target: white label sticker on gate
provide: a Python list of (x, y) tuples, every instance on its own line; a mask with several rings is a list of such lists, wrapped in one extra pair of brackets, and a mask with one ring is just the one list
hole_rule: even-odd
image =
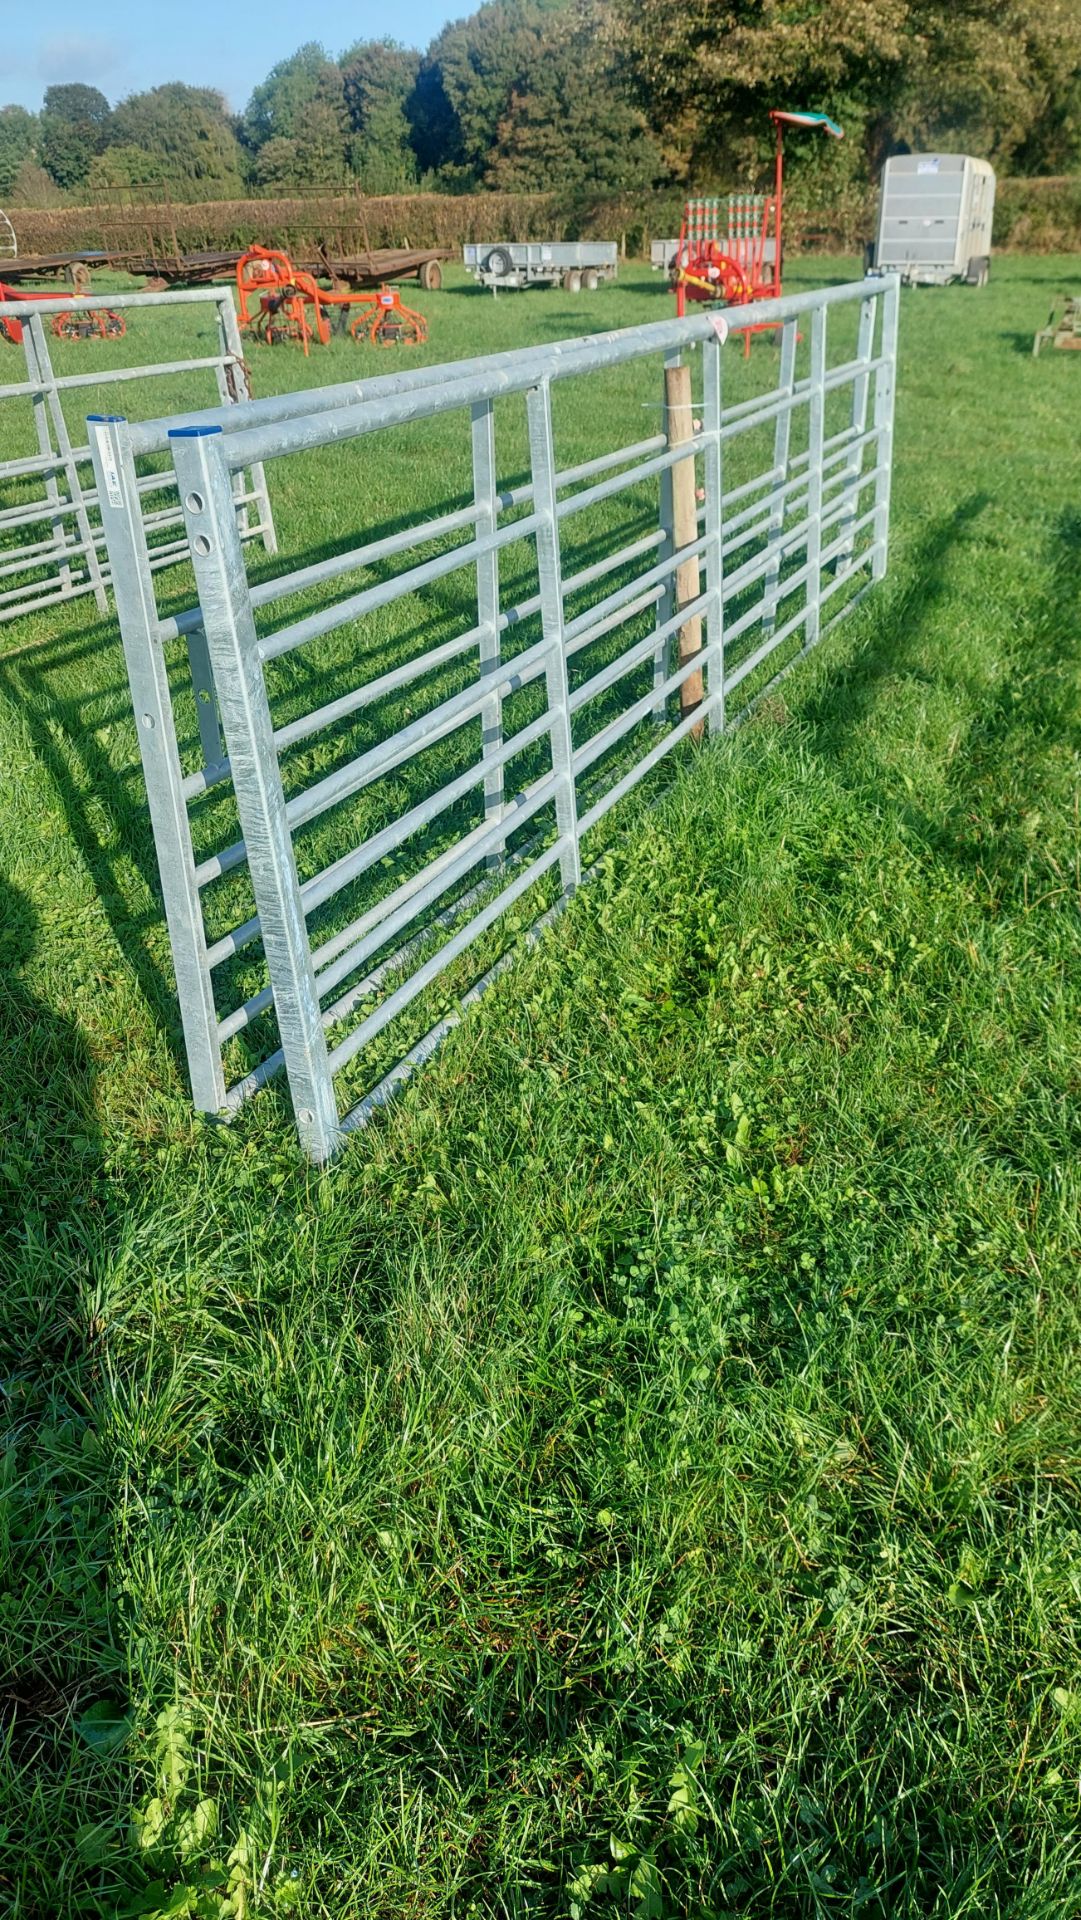
[(918, 162), (917, 169), (917, 174), (938, 174), (940, 163), (938, 157)]
[(123, 509), (125, 502), (120, 475), (108, 439), (103, 435), (99, 441), (102, 469), (109, 504), (116, 509)]

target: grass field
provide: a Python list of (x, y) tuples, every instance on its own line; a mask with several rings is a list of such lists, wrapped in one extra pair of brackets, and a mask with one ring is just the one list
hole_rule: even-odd
[[(300, 1165), (285, 1101), (268, 1092), (226, 1130), (192, 1116), (118, 642), (91, 603), (0, 629), (4, 1363), (0, 1910), (20, 1917), (163, 1912), (360, 1916), (833, 1916), (1067, 1920), (1081, 1914), (1081, 1403), (1078, 1195), (1081, 529), (1077, 460), (1081, 370), (1069, 355), (1027, 356), (1055, 291), (1081, 284), (1081, 260), (998, 260), (991, 286), (904, 296), (890, 578), (738, 735), (689, 755), (552, 933), (479, 1005), (398, 1103), (322, 1176)], [(667, 314), (659, 282), (640, 269), (594, 297), (425, 295), (434, 360)], [(274, 500), (286, 551), (355, 527), (356, 500), (300, 482)], [(285, 350), (254, 361), (258, 390), (385, 369), (388, 357), (337, 344), (305, 364)], [(388, 517), (449, 478), (438, 436), (420, 464), (367, 477), (364, 514)], [(855, 262), (799, 261), (791, 289), (856, 273)]]

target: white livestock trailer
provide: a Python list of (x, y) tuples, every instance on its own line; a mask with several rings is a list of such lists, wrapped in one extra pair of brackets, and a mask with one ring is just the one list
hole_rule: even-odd
[(996, 175), (988, 162), (958, 153), (898, 155), (887, 160), (882, 172), (878, 232), (869, 266), (873, 271), (898, 271), (906, 284), (945, 285), (958, 279), (976, 287), (986, 284), (989, 274)]

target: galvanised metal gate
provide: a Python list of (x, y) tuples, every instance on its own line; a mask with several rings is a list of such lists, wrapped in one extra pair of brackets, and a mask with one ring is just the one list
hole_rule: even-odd
[[(285, 1066), (304, 1147), (322, 1162), (388, 1095), (506, 961), (507, 915), (535, 930), (579, 885), (595, 826), (683, 739), (736, 722), (886, 570), (899, 287), (892, 276), (740, 309), (738, 322), (777, 321), (781, 347), (734, 377), (753, 384), (765, 361), (776, 374), (770, 389), (725, 402), (723, 320), (707, 315), (254, 404), (237, 416), (92, 425), (91, 436), (173, 948), (194, 1096), (204, 1112), (228, 1112)], [(322, 519), (338, 529), (347, 473), (371, 486), (389, 474), (419, 495), (422, 453), (462, 494), (441, 507), (250, 586), (234, 510), (235, 475), (269, 460), (297, 461), (309, 488), (323, 476)], [(175, 619), (159, 616), (136, 493), (136, 457), (166, 447), (171, 452), (196, 579), (197, 604)], [(702, 364), (692, 418), (563, 466), (556, 439), (583, 437), (593, 410), (607, 421), (640, 419), (651, 366), (672, 368), (684, 355)], [(700, 504), (677, 541), (673, 493), (693, 463)], [(185, 641), (195, 700), (173, 695), (169, 650)], [(411, 1045), (396, 1039), (416, 1002), (428, 1010)], [(701, 703), (689, 711), (681, 688), (701, 685)], [(437, 981), (452, 1007), (430, 1001)]]
[[(108, 307), (137, 313), (150, 308), (193, 308), (213, 318), (217, 336), (215, 353), (156, 364), (125, 366), (100, 361), (90, 370), (58, 375), (54, 369), (47, 322), (55, 313), (100, 309), (103, 298), (56, 295), (56, 299), (0, 301), (0, 319), (20, 322), (26, 378), (0, 386), (0, 399), (10, 416), (18, 403), (29, 403), (37, 449), (35, 453), (0, 459), (0, 608), (0, 622), (92, 592), (100, 610), (106, 611), (108, 577), (96, 490), (89, 480), (90, 448), (72, 443), (61, 397), (66, 393), (202, 370), (213, 371), (220, 400), (227, 405), (251, 398), (231, 289), (224, 287), (176, 292), (108, 295)], [(173, 474), (145, 468), (137, 481), (153, 568), (168, 566), (184, 556), (183, 517), (175, 498)], [(267, 552), (275, 551), (273, 522), (263, 472), (257, 468), (234, 482), (234, 497), (243, 539), (261, 539)]]

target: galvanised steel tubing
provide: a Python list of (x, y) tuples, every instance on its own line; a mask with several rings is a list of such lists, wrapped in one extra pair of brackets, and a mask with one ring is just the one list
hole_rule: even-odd
[(566, 645), (571, 633), (564, 614), (550, 383), (546, 378), (526, 392), (526, 406), (536, 525), (535, 544), (540, 593), (547, 708), (550, 722), (550, 747), (555, 784), (555, 807), (559, 836), (561, 885), (565, 894), (574, 890), (581, 880), (581, 863), (577, 836), (576, 801)]
[[(565, 579), (563, 589), (565, 600), (574, 593), (639, 558), (662, 543), (663, 537), (659, 529), (642, 537), (625, 548)], [(538, 593), (504, 611), (500, 617), (501, 632), (520, 623), (540, 610), (540, 597)]]
[(724, 631), (725, 617), (723, 516), (724, 512), (722, 426), (723, 414), (723, 369), (721, 340), (717, 337), (703, 347), (704, 362), (702, 423), (706, 447), (704, 467), (705, 551), (706, 595), (703, 697), (709, 696), (709, 732), (724, 732)]
[(566, 638), (571, 640), (591, 629), (594, 624), (603, 619), (611, 612), (617, 611), (648, 586), (659, 585), (685, 561), (704, 550), (705, 538), (701, 537), (670, 554), (639, 576), (569, 622), (566, 627)]
[[(426, 748), (479, 713), (494, 690), (503, 698), (527, 685), (543, 671), (546, 641), (542, 639), (502, 668), (495, 688), (465, 689), (311, 789), (289, 801), (286, 812), (294, 829), (351, 795), (405, 757), (415, 743)], [(627, 602), (704, 545), (700, 539), (565, 626), (565, 642), (572, 651), (590, 644), (607, 630), (606, 617), (622, 613), (625, 619), (643, 608), (627, 609)], [(194, 872), (200, 889), (245, 862), (245, 844), (241, 840), (202, 862)], [(187, 777), (182, 788), (190, 798), (228, 777), (224, 762)], [(417, 678), (414, 661), (393, 672)], [(346, 695), (342, 701), (354, 700), (356, 695)]]
[(558, 796), (559, 775), (549, 774), (534, 783), (505, 809), (505, 816), (451, 850), (452, 858), (433, 862), (358, 919), (357, 927), (367, 924), (369, 929), (329, 963), (320, 967), (320, 953), (312, 954), (320, 1000), (420, 915), (499, 846), (505, 844), (508, 822), (524, 825)]
[[(473, 524), (477, 510), (471, 506), (453, 510), (422, 526), (416, 525), (362, 546), (267, 581), (254, 584), (251, 589), (252, 605), (257, 608), (277, 603), (313, 586), (365, 568), (375, 562)], [(201, 622), (201, 611), (197, 606), (158, 622), (157, 637), (164, 643), (182, 636)]]
[(153, 641), (158, 615), (147, 542), (135, 494), (136, 469), (121, 418), (107, 417), (89, 422), (94, 471), (110, 561), (122, 644), (125, 656), (175, 972), (193, 1099), (203, 1112), (218, 1112), (225, 1102), (226, 1086), (216, 1031), (217, 1021), (186, 805), (167, 661), (164, 650)]
[[(781, 629), (767, 637), (726, 679), (726, 692), (731, 692), (801, 625), (806, 621), (808, 609), (806, 603)], [(874, 547), (850, 560), (849, 568), (821, 589), (820, 601), (828, 598), (874, 555)], [(822, 566), (847, 554), (848, 530), (841, 539), (823, 551), (820, 557)], [(781, 598), (785, 598), (801, 584), (809, 571), (805, 568), (790, 580), (782, 583)], [(855, 522), (851, 530), (852, 538), (874, 521), (875, 513), (873, 509)], [(754, 609), (731, 629), (732, 636), (753, 624), (760, 609)], [(807, 640), (803, 651), (808, 651), (815, 642)]]
[[(578, 713), (582, 707), (609, 689), (652, 655), (658, 640), (668, 637), (694, 615), (708, 611), (710, 593), (701, 594), (670, 618), (663, 628), (653, 630), (572, 691), (569, 702), (572, 715)], [(645, 612), (653, 603), (652, 598), (643, 604), (639, 610)], [(704, 655), (703, 650), (697, 657), (701, 666)]]
[(236, 775), (235, 789), (253, 887), (300, 1135), (310, 1155), (325, 1160), (336, 1143), (338, 1115), (306, 928), (298, 906), (296, 865), (251, 605), (223, 435), (174, 434), (172, 447), (219, 704)]
[[(65, 418), (58, 394), (41, 313), (32, 313), (24, 327), (27, 363), (33, 377), (41, 382), (45, 411), (50, 423), (50, 447), (53, 437), (65, 464), (66, 483), (74, 506), (76, 526), (83, 541), (92, 541), (92, 533), (88, 512), (82, 498), (80, 477)], [(86, 556), (88, 578), (87, 585), (93, 592), (98, 611), (105, 612), (108, 604), (102, 571), (96, 548), (91, 544)], [(41, 436), (41, 416), (39, 416), (39, 443), (44, 450), (45, 440)]]
[(881, 366), (875, 377), (874, 426), (880, 437), (879, 464), (885, 468), (885, 477), (880, 481), (877, 494), (876, 546), (879, 554), (873, 575), (875, 581), (884, 577), (888, 561), (888, 554), (896, 363), (897, 357), (900, 279), (891, 274), (883, 310)]
[[(485, 776), (485, 764), (479, 761), (431, 796), (416, 805), (347, 854), (301, 884), (300, 895), (306, 917), (428, 823), (470, 792)], [(208, 962), (212, 968), (236, 954), (258, 936), (261, 927), (256, 915), (223, 936), (208, 949)], [(543, 714), (499, 747), (500, 768), (537, 742), (548, 730), (547, 716)]]
[(568, 660), (575, 654), (589, 647), (612, 631), (657, 605), (661, 600), (663, 589), (660, 585), (655, 585), (639, 593), (636, 597), (614, 609), (603, 619), (567, 638), (565, 650)]
[[(484, 778), (484, 764), (478, 764), (437, 793), (403, 816), (392, 826), (365, 843), (365, 847), (345, 856), (330, 869), (301, 885), (301, 897), (306, 914), (344, 887), (386, 852), (391, 851), (413, 831), (459, 799), (474, 785)], [(250, 943), (259, 934), (259, 918), (254, 916), (207, 949), (207, 963), (212, 969)], [(547, 731), (547, 715), (522, 729), (492, 757), (492, 764), (503, 768), (508, 761), (522, 753)], [(331, 718), (338, 718), (361, 704), (361, 697), (373, 700), (377, 693), (386, 693), (388, 680), (398, 680), (403, 668), (397, 668), (396, 672), (382, 676), (382, 682), (371, 682), (332, 704), (337, 710)], [(277, 749), (318, 729), (306, 723), (320, 717), (310, 714), (298, 722), (294, 722), (275, 733)], [(609, 625), (625, 620), (653, 605), (653, 595), (648, 595), (638, 603), (615, 613)], [(588, 636), (577, 637), (565, 647), (569, 657), (588, 646), (599, 637), (599, 632), (589, 632)], [(461, 651), (476, 641), (475, 632), (436, 651), (448, 658), (450, 648)], [(185, 793), (199, 793), (206, 790), (201, 776), (189, 776), (184, 783)], [(591, 691), (582, 696), (582, 689), (577, 689), (570, 702), (575, 711), (582, 702), (582, 697), (591, 697), (601, 690), (597, 685), (589, 684)], [(672, 630), (693, 612), (698, 611), (696, 602), (694, 609), (685, 609), (672, 624)], [(526, 684), (541, 675), (541, 659), (526, 677)], [(614, 663), (619, 669), (610, 676), (615, 680), (630, 669), (630, 664)], [(431, 654), (421, 658), (425, 667), (432, 663), (435, 656)], [(375, 847), (379, 848), (369, 859), (365, 855), (370, 847)], [(334, 871), (334, 881), (328, 885), (323, 884)], [(235, 864), (240, 864), (240, 849), (231, 849), (239, 854)], [(330, 712), (330, 708), (323, 708), (323, 717)], [(418, 745), (429, 745), (425, 738)], [(218, 762), (227, 769), (229, 762)], [(417, 666), (417, 662), (409, 662), (409, 667)], [(392, 735), (392, 744), (397, 735)]]
[[(778, 529), (771, 514), (738, 532), (722, 544), (725, 557), (755, 538), (768, 537), (775, 539)], [(777, 490), (778, 497), (789, 498), (789, 511), (802, 511), (807, 506), (808, 488), (806, 475), (799, 475)], [(823, 492), (852, 484), (847, 470), (837, 474), (826, 473), (832, 462), (825, 460), (823, 464)], [(764, 503), (758, 502), (753, 510), (761, 514)], [(860, 485), (859, 472), (856, 468), (856, 477)], [(834, 465), (840, 456), (834, 456)], [(872, 434), (868, 439), (877, 438)], [(743, 520), (747, 516), (737, 516)]]
[[(556, 476), (557, 493), (579, 481), (663, 449), (667, 442), (662, 434), (595, 457), (574, 467), (562, 470)], [(525, 504), (534, 497), (531, 483), (525, 482), (499, 494), (499, 505), (501, 509)], [(466, 363), (450, 363), (453, 370)]]
[(359, 1052), (442, 972), (552, 867), (564, 856), (561, 836), (503, 890), (457, 934), (442, 947), (329, 1054), (331, 1069), (335, 1073)]
[(476, 505), (453, 510), (422, 526), (414, 526), (296, 571), (269, 581), (254, 584), (251, 590), (252, 605), (257, 608), (276, 603), (316, 585), (365, 568), (381, 560), (474, 524), (477, 518)]
[[(359, 791), (418, 751), (436, 744), (447, 735), (478, 716), (490, 690), (471, 687), (455, 695), (290, 800), (286, 809), (289, 827), (295, 830)], [(546, 642), (541, 640), (501, 668), (499, 686), (503, 698), (537, 678), (543, 666)], [(201, 888), (244, 863), (247, 857), (246, 841), (241, 840), (203, 861), (194, 874)]]
[(52, 384), (58, 392), (140, 379), (153, 378), (192, 371), (230, 366), (234, 364), (232, 355), (216, 355), (153, 365), (119, 368), (55, 377)]
[[(489, 539), (497, 530), (499, 509), (494, 405), (488, 401), (476, 403), (471, 410), (471, 451), (477, 538)], [(497, 674), (501, 655), (499, 552), (492, 546), (476, 560), (476, 590), (478, 633), (478, 666), (482, 680)], [(503, 762), (499, 757), (503, 733), (502, 700), (495, 688), (481, 712), (482, 754), (487, 765), (484, 777), (484, 807), (487, 820), (500, 819), (504, 800)], [(490, 856), (497, 863), (498, 854)]]
[(704, 451), (705, 443), (701, 438), (696, 438), (647, 460), (638, 466), (557, 502), (556, 513), (560, 520), (584, 510), (678, 464), (684, 459), (691, 458)]
[(536, 531), (539, 516), (533, 514), (487, 536), (422, 563), (406, 571), (260, 638), (258, 645), (260, 659), (266, 663), (354, 621), (420, 588), (472, 564), (487, 551), (498, 551), (528, 537)]
[[(767, 536), (774, 551), (766, 577), (762, 619), (765, 634), (770, 634), (775, 624), (779, 597), (781, 553), (777, 544), (782, 533), (787, 514), (796, 503), (788, 498), (802, 483), (802, 475), (794, 476), (791, 455), (792, 408), (786, 408), (775, 418), (773, 464), (781, 484), (772, 497), (768, 519)], [(799, 335), (796, 321), (786, 321), (782, 331), (778, 389), (785, 396), (793, 396), (796, 386), (795, 372)]]
[[(743, 580), (743, 584), (747, 584), (747, 574), (741, 574), (741, 580)], [(697, 716), (691, 716), (691, 722), (695, 722), (697, 720)], [(696, 659), (695, 662), (689, 662), (689, 666), (694, 666), (698, 663)], [(255, 1077), (259, 1077), (259, 1069), (255, 1069)], [(843, 580), (839, 580), (836, 585), (840, 587), (843, 583)], [(445, 964), (445, 953), (442, 957), (442, 964)], [(760, 485), (763, 482), (758, 482), (758, 490), (760, 490)], [(875, 292), (881, 292), (878, 287)], [(786, 589), (789, 584), (785, 584)], [(666, 743), (662, 743), (662, 745), (666, 745)], [(634, 774), (632, 774), (632, 778), (634, 778)]]
[[(707, 611), (710, 597), (707, 590), (671, 616), (664, 629), (655, 630), (627, 651), (572, 695), (572, 707), (576, 713), (587, 703), (651, 657), (652, 647), (659, 633), (669, 638), (688, 618)], [(574, 765), (576, 774), (586, 770), (612, 744), (634, 725), (636, 718), (644, 718), (651, 712), (656, 693), (656, 688), (642, 700), (620, 714), (575, 750)], [(695, 670), (701, 670), (705, 662), (705, 648), (701, 648), (663, 682), (666, 696)]]
[[(351, 409), (367, 401), (445, 385), (449, 381), (528, 368), (534, 376), (551, 366), (555, 379), (564, 377), (564, 364), (592, 346), (605, 356), (600, 364), (613, 365), (643, 353), (685, 348), (713, 335), (712, 323), (703, 315), (692, 315), (682, 321), (658, 322), (647, 328), (624, 329), (487, 356), (405, 370), (373, 379), (255, 399), (246, 410), (246, 423), (254, 432), (267, 425), (280, 425), (313, 415)], [(757, 303), (741, 309), (740, 323), (768, 319), (776, 322), (812, 311), (817, 303), (845, 303), (859, 297), (881, 296), (893, 276), (882, 276), (834, 288)], [(230, 438), (242, 427), (230, 409), (207, 409), (132, 425), (132, 447), (135, 454), (167, 450), (169, 432), (179, 425), (218, 425)], [(661, 338), (637, 349), (632, 342), (647, 333)], [(277, 449), (269, 446), (261, 457), (270, 458)], [(591, 371), (588, 364), (577, 370)]]
[[(496, 839), (490, 826), (482, 823), (376, 903), (312, 954), (320, 1000), (345, 979), (483, 859), (488, 860), (493, 844), (505, 844), (506, 835), (540, 809), (532, 804), (540, 781), (506, 802), (503, 840)], [(389, 971), (406, 960), (427, 937), (434, 922), (430, 922), (401, 947), (389, 955), (336, 1002), (320, 1011), (324, 1029), (336, 1025), (357, 1002), (375, 990)], [(273, 1005), (273, 988), (268, 985), (222, 1019), (218, 1032), (224, 1041), (245, 1029)], [(454, 907), (435, 917), (441, 925), (458, 914)], [(483, 883), (464, 897), (471, 903), (483, 889)], [(395, 910), (395, 925), (389, 928), (383, 924)], [(362, 940), (375, 927), (375, 938)]]
[[(518, 950), (512, 949), (503, 954), (462, 994), (457, 1007), (439, 1020), (411, 1047), (402, 1055), (401, 1059), (340, 1121), (342, 1137), (364, 1126), (376, 1111), (391, 1101), (413, 1073), (437, 1051), (444, 1038), (459, 1024), (465, 1013), (515, 962)], [(559, 916), (568, 902), (561, 895), (548, 910), (540, 915), (520, 937), (520, 946), (534, 946)], [(595, 876), (595, 868), (583, 875), (583, 879)]]
[[(709, 722), (712, 708), (720, 696), (713, 693), (676, 725), (591, 807), (580, 818), (578, 824), (579, 835), (583, 838), (593, 826), (649, 772), (671, 749), (689, 736), (695, 728)], [(681, 666), (665, 685), (665, 694), (676, 689), (692, 671), (701, 666), (701, 655), (697, 654)]]
[[(528, 390), (540, 376), (558, 380), (690, 345), (716, 335), (709, 319), (705, 315), (655, 323), (606, 338), (600, 335), (567, 344), (559, 354), (553, 347), (541, 350), (526, 364), (462, 377), (452, 363), (441, 369), (440, 384), (343, 405), (336, 410), (297, 419), (281, 419), (276, 426), (245, 426), (227, 437), (227, 458), (231, 467), (251, 466), (252, 462), (311, 450), (387, 427), (406, 424), (472, 405), (475, 401)], [(750, 305), (740, 310), (740, 325), (762, 318), (774, 323), (882, 289), (885, 282), (865, 281), (846, 287)], [(850, 376), (844, 368), (835, 371), (834, 382), (841, 383)], [(732, 431), (745, 429), (746, 421), (735, 420)], [(151, 450), (152, 441), (141, 450)]]
[[(224, 285), (215, 288), (151, 291), (134, 291), (93, 295), (47, 295), (32, 300), (20, 299), (0, 301), (0, 318), (24, 318), (55, 311), (87, 311), (100, 310), (106, 306), (114, 310), (195, 304), (220, 305), (223, 299), (231, 300), (231, 290)], [(141, 448), (133, 448), (133, 452), (146, 451)]]
[[(734, 418), (731, 412), (727, 415), (722, 431), (722, 438), (726, 440), (735, 438), (780, 417), (811, 400), (814, 395), (809, 381), (799, 382), (790, 394), (777, 396), (762, 403), (759, 412)], [(880, 359), (863, 366), (856, 361), (826, 373), (822, 384), (825, 395), (851, 383), (857, 374), (883, 367), (887, 363)]]
[[(327, 726), (408, 685), (425, 674), (449, 663), (478, 644), (479, 629), (472, 630), (436, 647), (327, 704), (275, 730), (275, 744), (279, 753)], [(186, 799), (193, 799), (231, 778), (231, 766), (227, 756), (209, 762), (197, 771), (185, 777), (183, 788)]]

